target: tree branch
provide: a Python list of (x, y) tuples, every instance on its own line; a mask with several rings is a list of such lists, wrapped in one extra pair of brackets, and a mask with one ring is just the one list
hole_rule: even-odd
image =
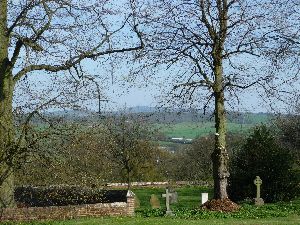
[(101, 47), (107, 39), (108, 37), (104, 38), (104, 40), (91, 51), (86, 52), (82, 53), (79, 55), (71, 58), (71, 59), (60, 65), (49, 65), (45, 64), (35, 65), (31, 65), (24, 68), (20, 71), (14, 76), (14, 81), (16, 82), (21, 79), (24, 75), (30, 72), (35, 71), (46, 70), (44, 71), (54, 72), (65, 71), (70, 69), (81, 62), (82, 60), (87, 59), (94, 59), (101, 56), (106, 55), (108, 55), (116, 53), (121, 53), (139, 50), (143, 49), (144, 45), (141, 34), (137, 29), (137, 25), (135, 25), (133, 29), (136, 33), (140, 41), (140, 45), (135, 47), (124, 48), (118, 49), (107, 49), (109, 50), (93, 53), (96, 49)]
[(22, 20), (29, 10), (30, 10), (36, 6), (38, 6), (40, 4), (39, 1), (30, 1), (30, 3), (23, 8), (23, 9), (17, 17), (13, 23), (8, 29), (7, 34), (10, 35), (15, 27), (17, 26), (19, 21)]
[(20, 52), (23, 45), (23, 42), (19, 39), (16, 43), (12, 58), (11, 59), (11, 64), (13, 68), (16, 62)]
[(205, 2), (208, 2), (204, 0), (200, 0), (200, 8), (202, 16), (201, 19), (204, 24), (208, 30), (210, 36), (212, 40), (214, 40), (216, 36), (216, 32), (212, 25), (213, 24), (210, 24), (206, 16), (205, 7)]
[(261, 81), (265, 81), (270, 79), (270, 77), (268, 76), (264, 78), (262, 78), (262, 77), (255, 81), (249, 84), (245, 85), (243, 85), (235, 84), (231, 83), (230, 79), (225, 85), (224, 88), (230, 86), (230, 87), (234, 87), (242, 89), (246, 89), (257, 84)]

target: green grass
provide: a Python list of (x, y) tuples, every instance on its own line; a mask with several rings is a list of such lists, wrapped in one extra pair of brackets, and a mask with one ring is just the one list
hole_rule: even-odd
[[(199, 206), (202, 192), (208, 192), (210, 197), (211, 195), (212, 197), (212, 190), (209, 188), (193, 186), (189, 187), (179, 188), (175, 188), (175, 189), (178, 193), (178, 203), (172, 205), (173, 210), (174, 209), (185, 208), (195, 208)], [(151, 209), (151, 206), (149, 201), (150, 199), (151, 194), (155, 194), (159, 198), (161, 207), (164, 207), (165, 199), (160, 196), (164, 193), (165, 193), (165, 188), (141, 188), (139, 189), (133, 189), (133, 191), (136, 195), (138, 198), (140, 202), (140, 208), (141, 210), (146, 209)]]
[[(212, 122), (196, 123), (185, 122), (181, 123), (171, 124), (165, 125), (159, 124), (155, 125), (160, 128), (158, 129), (168, 137), (175, 137), (179, 138), (181, 137), (188, 138), (193, 138), (191, 139), (198, 137), (206, 136), (215, 132), (214, 123)], [(240, 124), (234, 123), (227, 123), (227, 126), (228, 132), (237, 133), (244, 133), (254, 126), (256, 126), (253, 124), (245, 124), (241, 126)]]
[(264, 206), (258, 207), (244, 203), (240, 211), (232, 213), (212, 212), (201, 210), (194, 210), (200, 205), (200, 196), (202, 192), (208, 192), (210, 197), (212, 196), (212, 190), (208, 188), (193, 186), (189, 186), (185, 187), (178, 187), (174, 189), (178, 192), (178, 203), (171, 206), (176, 216), (172, 217), (158, 216), (151, 208), (149, 201), (151, 194), (156, 194), (159, 198), (162, 209), (158, 209), (159, 215), (163, 215), (165, 210), (164, 205), (165, 201), (160, 195), (165, 192), (165, 188), (141, 188), (133, 189), (133, 192), (136, 194), (140, 201), (140, 207), (136, 212), (136, 217), (114, 217), (92, 218), (86, 218), (61, 221), (22, 223), (10, 223), (8, 224), (37, 225), (100, 225), (115, 225), (119, 224), (124, 225), (170, 225), (168, 224), (177, 225), (216, 225), (218, 224), (227, 225), (291, 225), (300, 224), (300, 198), (290, 202), (282, 202), (274, 204), (265, 204)]
[[(100, 218), (89, 218), (83, 219), (62, 221), (38, 223), (31, 223), (38, 225), (81, 225), (300, 225), (300, 216), (290, 216), (282, 218), (260, 219), (205, 219), (197, 220), (189, 219), (167, 218), (169, 217), (156, 218), (126, 217), (112, 218), (108, 217)], [(30, 224), (29, 222), (25, 224)]]

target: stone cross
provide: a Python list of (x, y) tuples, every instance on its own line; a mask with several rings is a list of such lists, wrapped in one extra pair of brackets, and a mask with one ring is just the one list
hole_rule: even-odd
[(166, 198), (166, 209), (167, 207), (166, 215), (173, 215), (173, 214), (170, 208), (170, 199), (173, 193), (169, 192), (169, 191), (168, 187), (166, 190), (166, 194), (162, 194), (162, 197)]
[(254, 179), (254, 183), (257, 187), (257, 191), (256, 198), (260, 198), (260, 187), (262, 183), (262, 181), (259, 176), (256, 176), (255, 181)]

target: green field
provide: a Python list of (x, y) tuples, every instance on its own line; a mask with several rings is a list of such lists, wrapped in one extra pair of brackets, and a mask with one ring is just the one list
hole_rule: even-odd
[[(159, 131), (160, 132), (164, 134), (169, 138), (173, 137), (180, 138), (189, 138), (193, 139), (197, 137), (199, 137), (206, 136), (210, 134), (214, 134), (215, 130), (213, 122), (194, 123), (188, 122), (181, 122), (183, 123), (169, 124), (158, 124), (156, 125)], [(228, 132), (237, 133), (246, 133), (250, 129), (256, 125), (254, 124), (243, 124), (243, 125), (235, 123), (227, 123), (227, 128)]]
[[(206, 136), (210, 134), (214, 134), (215, 130), (214, 126), (215, 122), (207, 117), (206, 119), (199, 119), (195, 121), (188, 120), (186, 117), (185, 120), (179, 122), (179, 120), (175, 122), (167, 124), (163, 123), (157, 123), (156, 126), (160, 132), (164, 134), (168, 137), (187, 138), (193, 139), (199, 137)], [(272, 115), (268, 114), (260, 113), (242, 113), (240, 114), (231, 112), (227, 116), (227, 131), (234, 133), (244, 133), (249, 131), (253, 127), (262, 123), (268, 123), (272, 119)]]

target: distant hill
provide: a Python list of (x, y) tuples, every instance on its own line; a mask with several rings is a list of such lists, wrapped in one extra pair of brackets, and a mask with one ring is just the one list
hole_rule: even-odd
[[(185, 144), (190, 144), (193, 139), (200, 137), (211, 135), (215, 133), (213, 112), (203, 115), (201, 111), (193, 110), (182, 110), (160, 109), (152, 107), (142, 106), (129, 108), (126, 112), (130, 118), (135, 119), (142, 117), (144, 121), (148, 121), (155, 130), (154, 139), (158, 141), (159, 145), (173, 151), (180, 148), (180, 145)], [(65, 110), (61, 111), (46, 112), (42, 115), (48, 119), (46, 120), (58, 121), (64, 123), (75, 123), (80, 126), (84, 127), (88, 127), (101, 124), (105, 118), (121, 115), (125, 111), (106, 112), (100, 115), (96, 111), (82, 110)], [(262, 113), (240, 112), (230, 111), (232, 112), (227, 112), (227, 129), (228, 133), (248, 133), (250, 129), (259, 124), (271, 122), (273, 114)], [(39, 117), (35, 117), (33, 121), (38, 127), (43, 127), (46, 122)]]
[[(163, 108), (159, 109), (154, 107), (142, 106), (127, 108), (129, 109), (125, 111), (133, 118), (142, 117), (147, 121), (151, 123), (162, 124), (194, 123), (214, 122), (214, 118), (212, 113), (208, 113), (205, 115), (198, 111), (193, 109), (188, 110), (168, 109)], [(68, 122), (91, 123), (99, 123), (105, 118), (118, 115), (124, 111), (109, 112), (105, 112), (100, 115), (96, 111), (82, 110), (63, 110), (61, 111), (46, 112), (42, 114), (48, 118), (53, 120), (58, 119), (62, 121)], [(273, 118), (273, 114), (263, 113), (239, 112), (232, 111), (227, 113), (227, 122), (242, 125), (253, 125), (262, 123), (266, 123)], [(42, 122), (40, 118), (34, 118), (34, 122), (38, 123)]]
[(136, 106), (134, 107), (130, 107), (128, 110), (129, 113), (150, 113), (158, 111), (158, 108), (154, 107), (144, 106)]

